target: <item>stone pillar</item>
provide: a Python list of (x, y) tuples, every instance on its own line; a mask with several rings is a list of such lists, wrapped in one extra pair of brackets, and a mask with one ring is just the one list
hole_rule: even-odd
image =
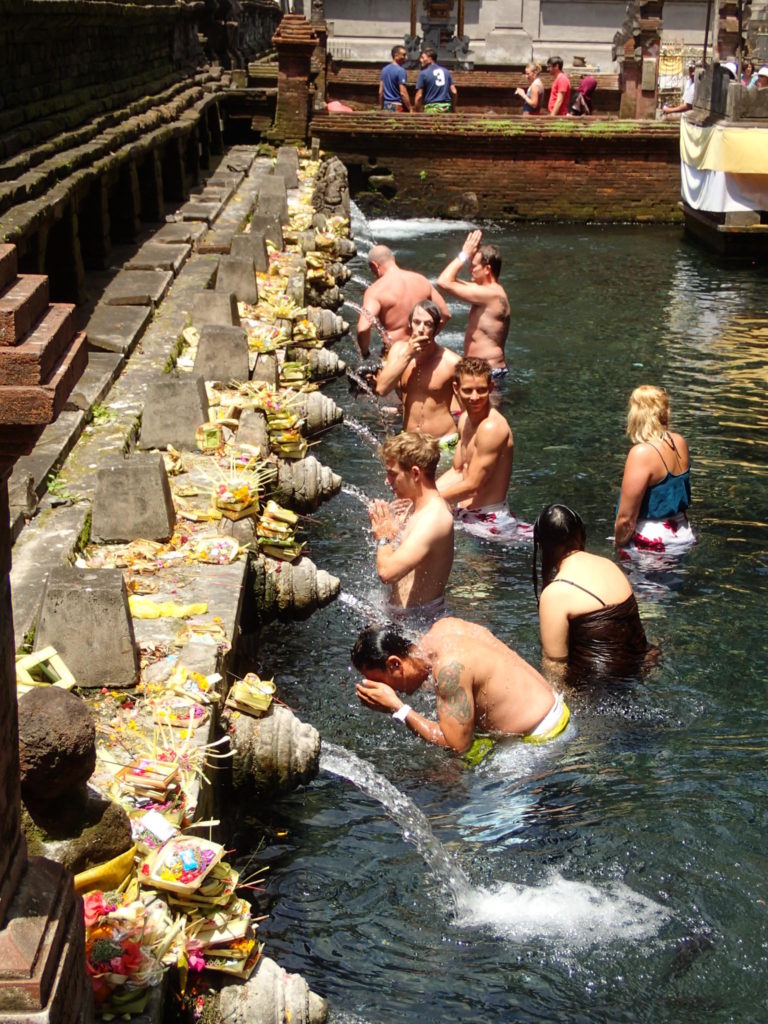
[(663, 0), (632, 0), (627, 5), (627, 17), (622, 27), (613, 40), (613, 59), (619, 61), (621, 94), (620, 113), (621, 118), (654, 118), (656, 112), (658, 84), (658, 65), (661, 41)]
[[(7, 481), (17, 457), (30, 452), (44, 429), (44, 410), (51, 406), (40, 386), (40, 409), (25, 414), (25, 421), (11, 422), (8, 414), (0, 425), (0, 1024), (32, 1020), (63, 1024), (79, 1024), (92, 1018), (91, 988), (85, 972), (84, 929), (81, 901), (75, 895), (71, 876), (62, 866), (40, 857), (28, 857), (21, 829), (21, 808), (13, 624), (10, 584), (11, 546)], [(0, 245), (0, 293), (18, 277), (15, 247)], [(13, 409), (14, 386), (0, 384), (0, 408)], [(23, 339), (12, 333), (9, 344), (14, 347)], [(43, 350), (38, 358), (47, 358)]]
[(327, 46), (328, 30), (325, 21), (318, 21), (312, 20), (312, 28), (319, 39), (311, 58), (311, 68), (314, 85), (314, 99), (313, 103), (314, 109), (324, 109), (326, 100), (327, 65), (328, 61)]
[(719, 0), (716, 6), (717, 14), (715, 54), (720, 61), (737, 60), (741, 52), (748, 25), (749, 18), (744, 18), (745, 24), (740, 25), (739, 16), (739, 5), (737, 0)]
[(267, 135), (270, 140), (305, 144), (310, 112), (310, 76), (312, 55), (318, 43), (318, 38), (311, 23), (303, 15), (285, 14), (282, 19), (272, 41), (278, 52), (278, 92), (274, 125)]

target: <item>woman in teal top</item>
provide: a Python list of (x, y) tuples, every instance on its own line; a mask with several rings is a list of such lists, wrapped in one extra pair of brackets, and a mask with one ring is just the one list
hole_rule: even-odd
[(634, 443), (626, 460), (615, 524), (615, 542), (617, 547), (662, 552), (683, 550), (696, 542), (686, 514), (691, 501), (690, 480), (690, 458), (685, 438), (669, 429), (669, 401), (665, 389), (651, 385), (642, 385), (634, 390), (630, 398), (626, 432)]

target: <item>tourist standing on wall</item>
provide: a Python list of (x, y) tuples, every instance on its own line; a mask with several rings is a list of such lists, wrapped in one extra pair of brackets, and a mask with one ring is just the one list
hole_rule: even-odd
[(378, 94), (379, 108), (391, 112), (411, 111), (411, 105), (406, 83), (407, 77), (404, 65), (407, 56), (405, 47), (401, 45), (391, 48), (392, 61), (382, 69), (380, 78)]
[(566, 116), (569, 110), (571, 89), (570, 81), (563, 71), (563, 59), (558, 56), (551, 56), (547, 62), (547, 69), (553, 77), (553, 81), (548, 102), (548, 111), (551, 116)]
[(545, 89), (540, 78), (541, 66), (537, 63), (531, 63), (525, 66), (525, 75), (528, 82), (528, 88), (517, 87), (515, 94), (524, 100), (522, 112), (524, 116), (536, 115), (543, 112), (544, 106)]
[(449, 112), (456, 109), (457, 101), (457, 90), (452, 80), (451, 72), (437, 63), (437, 52), (431, 48), (425, 48), (420, 55), (421, 70), (418, 76), (414, 107), (416, 111), (423, 111), (429, 113)]

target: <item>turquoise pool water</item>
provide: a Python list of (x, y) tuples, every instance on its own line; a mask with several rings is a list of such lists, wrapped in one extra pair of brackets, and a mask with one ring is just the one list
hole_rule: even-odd
[[(344, 749), (314, 783), (266, 812), (260, 804), (240, 808), (237, 848), (247, 850), (265, 816), (284, 835), (265, 850), (272, 915), (261, 925), (267, 953), (329, 1000), (331, 1021), (382, 1024), (457, 1022), (747, 1022), (768, 1020), (768, 955), (766, 629), (768, 478), (768, 273), (757, 267), (724, 268), (684, 243), (679, 229), (525, 227), (487, 230), (504, 254), (503, 280), (513, 307), (503, 408), (517, 437), (511, 509), (529, 522), (546, 502), (563, 500), (581, 512), (588, 526), (588, 548), (606, 555), (627, 442), (623, 431), (628, 394), (640, 382), (662, 383), (671, 394), (674, 424), (690, 441), (697, 547), (678, 564), (632, 575), (648, 634), (663, 648), (663, 663), (633, 691), (573, 705), (576, 734), (568, 742), (540, 749), (509, 743), (474, 770), (358, 704), (347, 655), (370, 604), (380, 600), (366, 512), (357, 489), (373, 497), (387, 495), (371, 437), (384, 429), (370, 399), (353, 397), (342, 381), (327, 390), (359, 426), (328, 433), (314, 454), (343, 474), (348, 490), (321, 509), (308, 536), (311, 558), (342, 579), (343, 598), (303, 624), (265, 628), (256, 668), (276, 677), (280, 697), (319, 729), (325, 742)], [(536, 665), (541, 659), (528, 549), (495, 546), (458, 534), (456, 563), (447, 594), (455, 614), (486, 624)], [(394, 247), (401, 263), (434, 276), (458, 249), (469, 226), (427, 221), (356, 223), (361, 250), (374, 238)], [(459, 349), (467, 312), (457, 303), (443, 342)], [(364, 259), (357, 258), (346, 296), (358, 300), (368, 278)], [(345, 338), (336, 348), (354, 366), (354, 344)]]

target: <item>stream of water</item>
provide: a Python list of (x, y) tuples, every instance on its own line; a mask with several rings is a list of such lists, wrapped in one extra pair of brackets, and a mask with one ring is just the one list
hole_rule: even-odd
[[(628, 444), (624, 431), (627, 396), (639, 382), (663, 383), (671, 393), (673, 425), (687, 437), (692, 453), (693, 520), (700, 542), (681, 562), (632, 569), (646, 631), (664, 652), (661, 665), (632, 690), (572, 704), (574, 728), (564, 741), (540, 747), (504, 742), (475, 769), (357, 702), (348, 650), (381, 598), (366, 510), (367, 500), (388, 495), (376, 447), (384, 432), (376, 400), (340, 381), (326, 390), (345, 409), (347, 427), (327, 433), (314, 454), (344, 476), (343, 492), (315, 515), (307, 554), (342, 580), (342, 598), (304, 623), (265, 628), (255, 669), (275, 678), (281, 698), (322, 733), (324, 747), (319, 778), (269, 811), (277, 838), (265, 852), (272, 913), (259, 927), (269, 955), (329, 1000), (331, 1024), (508, 1024), (514, 1022), (759, 1022), (768, 1019), (768, 932), (766, 632), (768, 468), (768, 272), (764, 267), (724, 267), (685, 243), (678, 229), (525, 226), (486, 229), (503, 253), (502, 277), (513, 309), (502, 407), (517, 440), (510, 508), (528, 522), (547, 501), (565, 501), (584, 515), (590, 550), (609, 555), (613, 512)], [(540, 662), (537, 614), (530, 577), (530, 548), (491, 544), (460, 534), (447, 597), (455, 615), (484, 623), (535, 665)], [(365, 249), (376, 241), (392, 246), (401, 264), (437, 277), (472, 226), (436, 221), (358, 221), (355, 227), (359, 248), (346, 296), (357, 303), (368, 280)], [(264, 809), (240, 806), (237, 849), (255, 845)], [(440, 341), (460, 350), (467, 309), (451, 301), (452, 318)], [(349, 337), (336, 348), (354, 370), (360, 360)], [(418, 693), (413, 706), (434, 715), (434, 697)]]

